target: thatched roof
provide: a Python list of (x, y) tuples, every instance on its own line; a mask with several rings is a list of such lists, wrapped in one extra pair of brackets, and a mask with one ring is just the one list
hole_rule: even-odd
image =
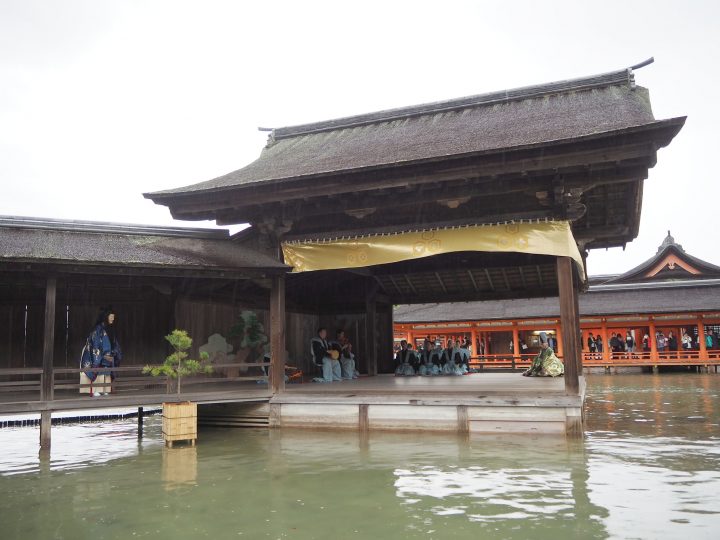
[(646, 88), (635, 86), (632, 70), (624, 69), (606, 74), (491, 93), (297, 126), (275, 129), (259, 158), (247, 166), (220, 177), (189, 186), (146, 194), (150, 198), (159, 202), (169, 196), (202, 192), (213, 192), (270, 182), (281, 182), (296, 178), (328, 175), (350, 170), (360, 170), (416, 163), (456, 156), (490, 153), (510, 149), (530, 148), (540, 144), (588, 137), (625, 129), (655, 124)]
[(151, 227), (126, 224), (53, 220), (47, 219), (6, 217), (0, 216), (0, 262), (16, 262), (129, 267), (140, 267), (164, 270), (179, 269), (238, 272), (249, 269), (264, 271), (285, 271), (288, 267), (268, 255), (248, 248), (231, 241), (228, 231), (169, 227)]

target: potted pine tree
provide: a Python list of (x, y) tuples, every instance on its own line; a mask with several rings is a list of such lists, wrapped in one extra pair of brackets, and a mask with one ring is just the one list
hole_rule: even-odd
[[(206, 352), (200, 353), (200, 360), (188, 358), (189, 354), (186, 352), (192, 347), (192, 338), (183, 330), (176, 329), (165, 337), (173, 348), (173, 352), (167, 357), (162, 365), (156, 366), (147, 365), (143, 369), (143, 373), (155, 376), (166, 376), (167, 394), (171, 392), (172, 381), (176, 380), (176, 391), (178, 396), (180, 395), (182, 378), (199, 373), (212, 373), (212, 367), (208, 364), (209, 356)], [(171, 447), (176, 440), (190, 440), (194, 446), (197, 436), (197, 404), (187, 401), (182, 402), (163, 402), (163, 434), (166, 444)]]

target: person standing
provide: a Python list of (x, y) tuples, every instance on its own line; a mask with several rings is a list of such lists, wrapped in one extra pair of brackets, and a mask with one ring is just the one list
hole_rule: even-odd
[(102, 308), (98, 316), (94, 329), (87, 338), (85, 346), (81, 355), (81, 369), (85, 369), (80, 375), (80, 385), (89, 385), (80, 388), (80, 393), (87, 393), (94, 397), (107, 396), (112, 390), (112, 382), (115, 378), (115, 372), (103, 370), (98, 368), (111, 368), (118, 367), (122, 359), (122, 353), (115, 329), (116, 315), (112, 307)]
[(656, 335), (656, 341), (658, 352), (665, 352), (667, 344), (667, 340), (662, 331), (659, 331)]
[(596, 353), (597, 351), (597, 346), (596, 341), (592, 332), (591, 331), (588, 335), (587, 342), (588, 351), (591, 353)]
[(632, 335), (631, 331), (628, 330), (626, 333), (625, 342), (625, 347), (627, 352), (632, 354), (635, 350), (635, 343), (634, 338)]

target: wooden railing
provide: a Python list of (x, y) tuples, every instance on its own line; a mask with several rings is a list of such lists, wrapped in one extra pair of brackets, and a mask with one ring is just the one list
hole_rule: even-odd
[(711, 350), (704, 352), (697, 350), (678, 350), (676, 351), (664, 351), (655, 353), (647, 351), (635, 352), (610, 352), (605, 359), (602, 353), (583, 352), (583, 366), (650, 366), (673, 365), (720, 365), (720, 350)]
[[(720, 350), (709, 350), (703, 353), (697, 350), (660, 351), (654, 355), (650, 352), (623, 352), (609, 353), (605, 360), (602, 353), (596, 353), (582, 352), (583, 367), (626, 366), (651, 366), (682, 365), (697, 366), (720, 365)], [(495, 354), (471, 357), (470, 367), (480, 369), (525, 369), (530, 366), (537, 353), (517, 355), (507, 354)], [(561, 360), (563, 356), (557, 355)]]
[(527, 369), (531, 364), (537, 354), (521, 354), (517, 356), (509, 353), (505, 354), (491, 354), (471, 357), (469, 364), (471, 368), (482, 369), (499, 369), (503, 368), (516, 369)]
[[(25, 401), (42, 401), (42, 388), (45, 375), (42, 368), (10, 368), (0, 370), (0, 395), (25, 393), (17, 398)], [(142, 374), (143, 365), (117, 367), (94, 367), (91, 371), (110, 372), (123, 375), (117, 377), (112, 384), (113, 393), (122, 393), (131, 389), (146, 388), (147, 390), (167, 387), (167, 378), (162, 376), (156, 377)], [(228, 383), (242, 381), (256, 381), (265, 379), (265, 375), (257, 375), (217, 376), (229, 369), (244, 369), (254, 367), (268, 368), (271, 364), (267, 362), (254, 362), (256, 363), (213, 364), (213, 373), (205, 375), (197, 375), (182, 378), (182, 390), (188, 386), (207, 385), (213, 383)], [(92, 384), (80, 384), (79, 379), (79, 373), (90, 370), (77, 368), (55, 368), (50, 375), (52, 379), (52, 386), (54, 390), (78, 390), (92, 387)], [(5, 396), (6, 402), (9, 396)]]

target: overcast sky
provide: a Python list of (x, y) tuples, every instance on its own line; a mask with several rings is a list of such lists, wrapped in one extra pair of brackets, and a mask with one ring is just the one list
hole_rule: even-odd
[(669, 229), (689, 253), (720, 265), (720, 191), (715, 173), (719, 121), (720, 1), (556, 1), (312, 2), (69, 0), (0, 0), (0, 214), (161, 224), (173, 224), (167, 209), (142, 198), (141, 193), (196, 183), (236, 170), (256, 158), (267, 139), (257, 126), (277, 127), (616, 70), (654, 56), (657, 62), (636, 72), (637, 83), (648, 88), (657, 119), (688, 115), (687, 124), (669, 147), (660, 151), (658, 163), (646, 180), (640, 236), (624, 250), (592, 251), (587, 263), (591, 274), (623, 272), (653, 255)]

